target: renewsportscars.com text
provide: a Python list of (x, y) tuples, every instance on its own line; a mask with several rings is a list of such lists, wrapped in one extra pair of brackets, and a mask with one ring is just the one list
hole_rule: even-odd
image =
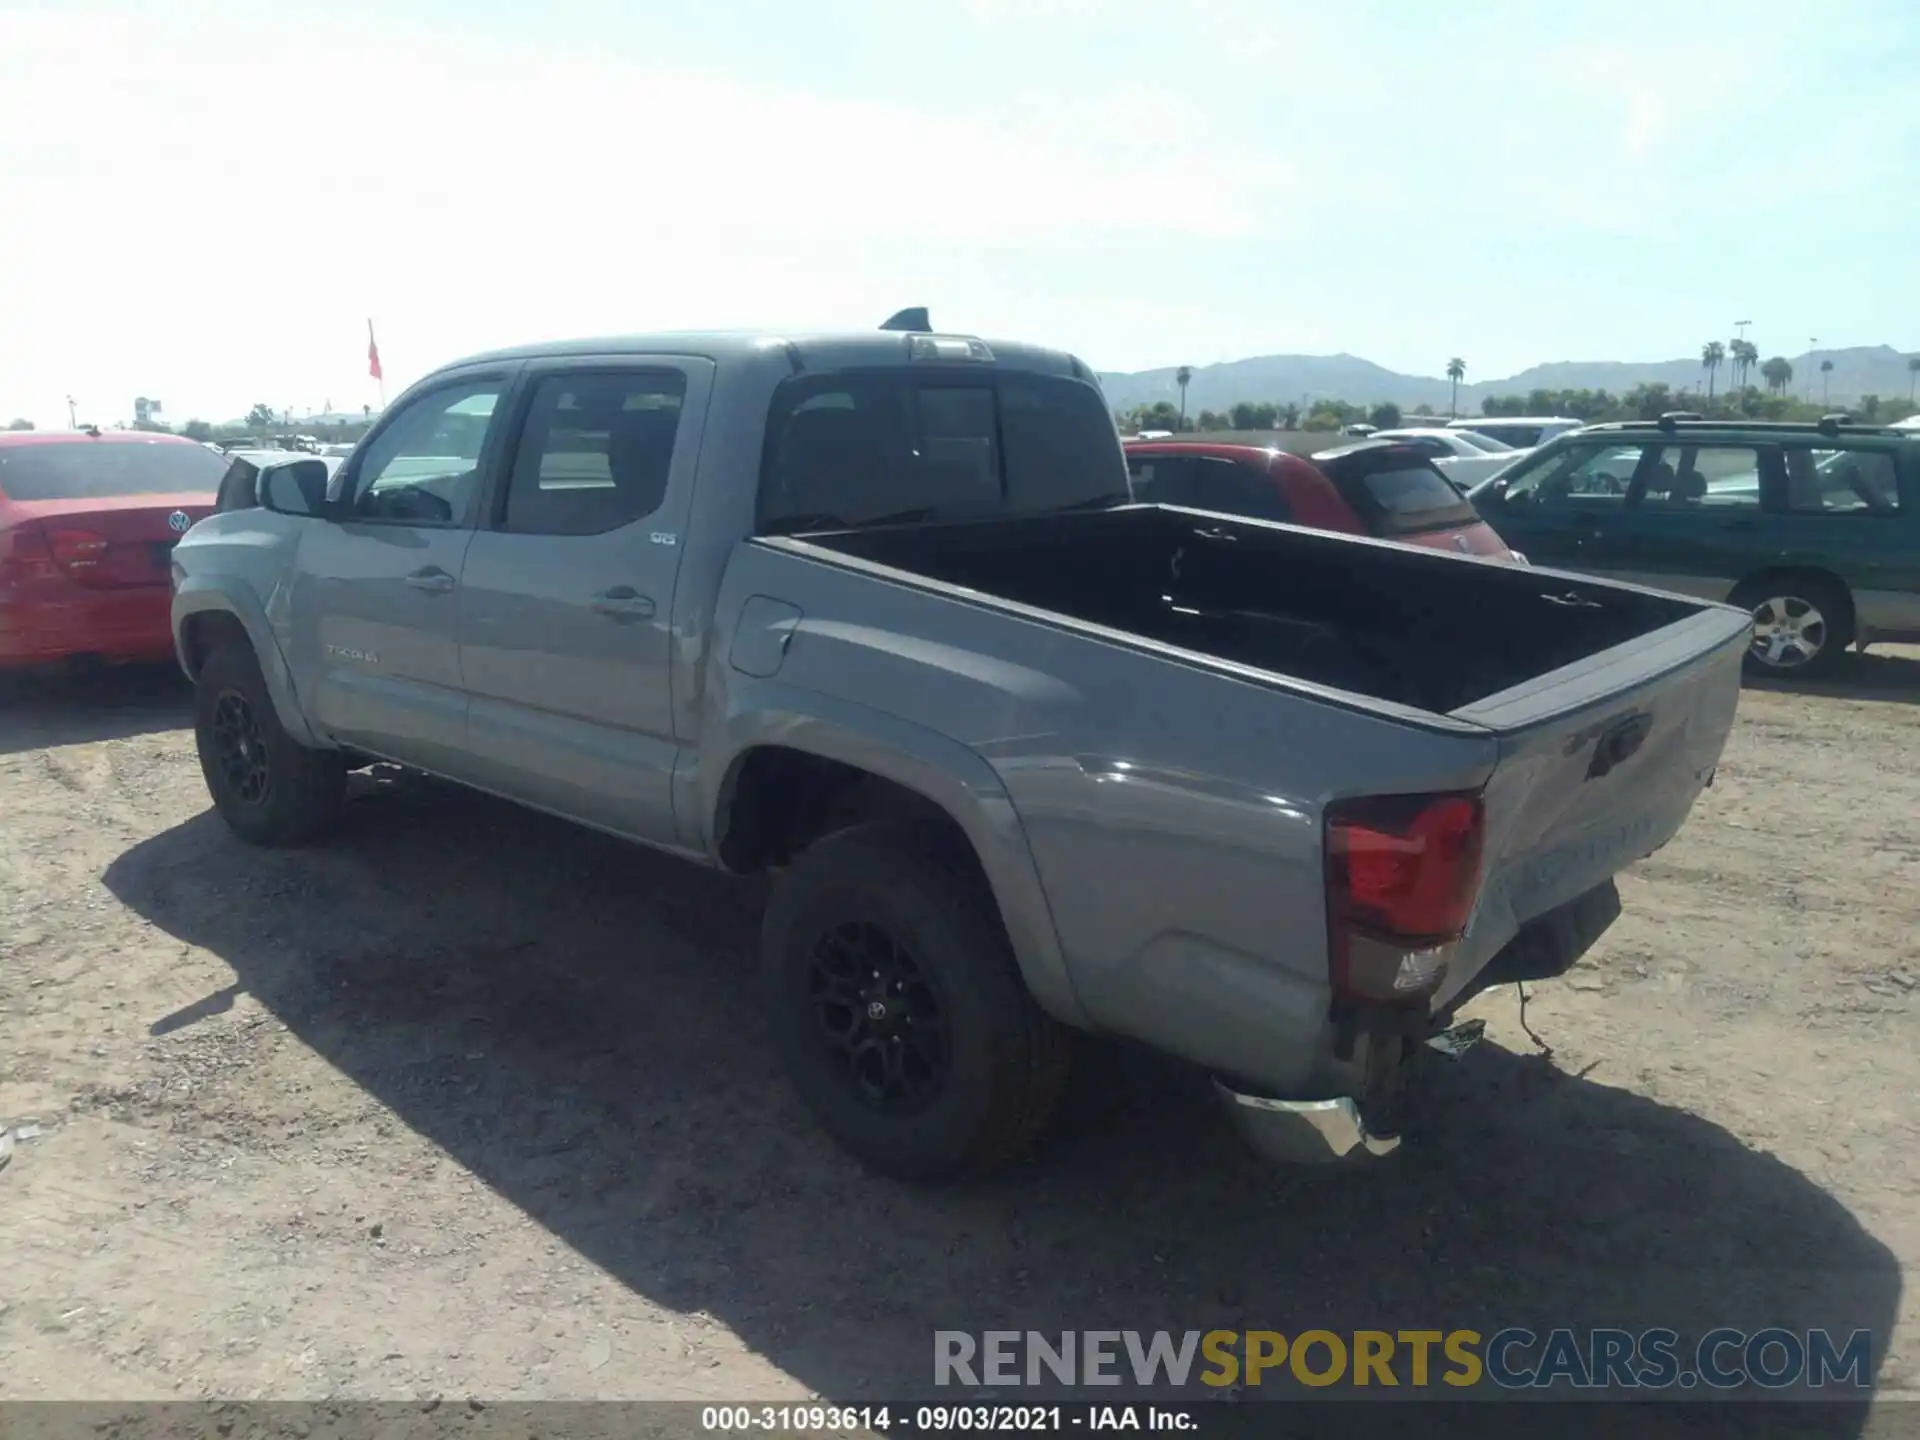
[(938, 1386), (1200, 1386), (1414, 1387), (1604, 1390), (1685, 1390), (1870, 1388), (1873, 1372), (1871, 1334), (1860, 1329), (1839, 1337), (1825, 1330), (1715, 1328), (1688, 1344), (1672, 1329), (1531, 1330), (1514, 1326), (1484, 1335), (1474, 1330), (1242, 1331), (934, 1332), (934, 1379)]

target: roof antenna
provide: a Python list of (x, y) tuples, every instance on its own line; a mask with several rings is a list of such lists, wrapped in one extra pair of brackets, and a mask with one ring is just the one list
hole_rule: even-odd
[(931, 333), (931, 326), (927, 307), (914, 307), (899, 311), (880, 326), (880, 330), (913, 333)]

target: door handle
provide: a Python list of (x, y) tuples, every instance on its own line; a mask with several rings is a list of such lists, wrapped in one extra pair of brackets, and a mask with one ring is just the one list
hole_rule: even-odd
[(456, 583), (454, 577), (449, 573), (437, 567), (430, 566), (405, 576), (405, 583), (411, 587), (424, 592), (439, 594), (451, 591)]
[(596, 596), (591, 605), (596, 613), (622, 622), (651, 618), (655, 612), (655, 603), (629, 586), (616, 586)]

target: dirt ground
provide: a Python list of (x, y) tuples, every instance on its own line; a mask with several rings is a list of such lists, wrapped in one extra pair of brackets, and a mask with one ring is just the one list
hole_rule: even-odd
[(880, 1398), (927, 1393), (934, 1328), (1325, 1328), (1607, 1324), (1872, 1329), (1883, 1391), (1920, 1392), (1920, 1309), (1901, 1276), (1919, 1258), (1920, 650), (1886, 650), (1819, 695), (1749, 688), (1720, 775), (1678, 840), (1622, 880), (1627, 913), (1571, 979), (1538, 987), (1527, 1018), (1555, 1052), (1544, 1059), (1520, 1027), (1511, 989), (1476, 1002), (1491, 1042), (1436, 1072), (1414, 1136), (1392, 1164), (1364, 1175), (1290, 1176), (1243, 1152), (1195, 1076), (1118, 1048), (1089, 1054), (1063, 1127), (1044, 1155), (990, 1181), (929, 1193), (870, 1178), (820, 1136), (773, 1069), (749, 984), (759, 893), (495, 802), (410, 783), (371, 784), (338, 839), (305, 854), (258, 854), (231, 840), (209, 810), (173, 677), (124, 675), (83, 694), (14, 687), (0, 704), (0, 1120), (25, 1128), (0, 1181), (0, 1398)]

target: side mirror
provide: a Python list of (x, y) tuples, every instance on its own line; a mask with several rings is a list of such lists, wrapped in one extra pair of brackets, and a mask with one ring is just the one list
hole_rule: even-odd
[(271, 512), (310, 518), (323, 518), (331, 514), (327, 495), (329, 476), (327, 467), (319, 460), (303, 460), (268, 468), (263, 476), (258, 497), (261, 506)]

